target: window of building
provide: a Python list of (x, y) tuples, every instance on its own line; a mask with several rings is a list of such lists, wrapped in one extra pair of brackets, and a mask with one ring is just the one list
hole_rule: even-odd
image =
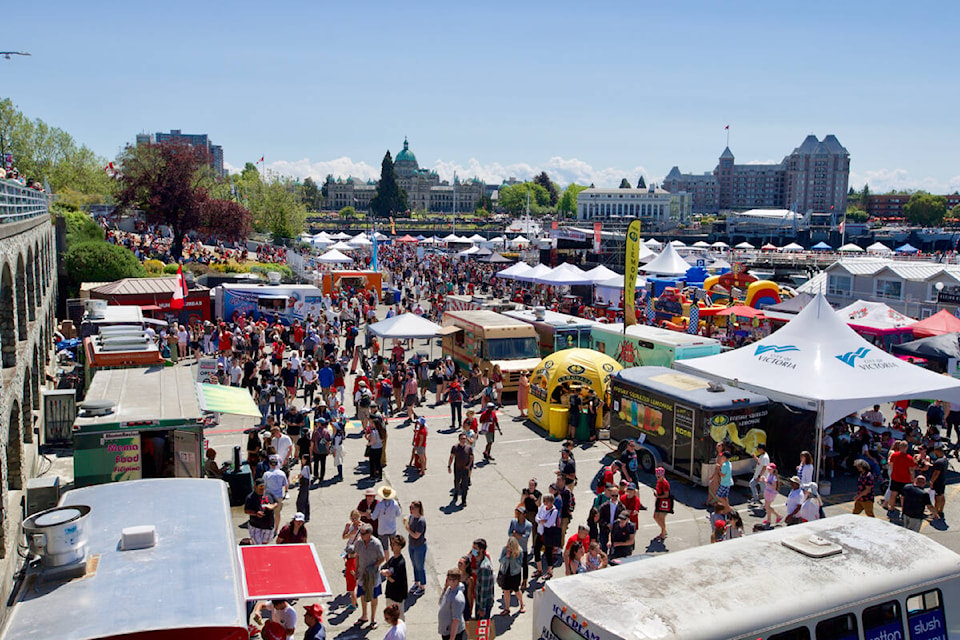
[(880, 299), (901, 300), (903, 283), (897, 280), (877, 279), (875, 282), (875, 296)]
[(832, 274), (828, 274), (827, 294), (846, 297), (852, 296), (852, 277), (848, 275)]

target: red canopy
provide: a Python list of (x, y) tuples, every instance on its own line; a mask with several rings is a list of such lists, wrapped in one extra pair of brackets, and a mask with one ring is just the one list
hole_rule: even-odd
[(960, 332), (960, 319), (945, 309), (925, 319), (911, 325), (915, 338), (920, 338), (956, 332)]
[(717, 315), (724, 316), (734, 315), (739, 317), (752, 318), (759, 316), (764, 316), (762, 311), (752, 307), (744, 305), (734, 305), (717, 313)]
[(332, 595), (330, 584), (325, 575), (313, 544), (285, 544), (283, 545), (255, 545), (238, 547), (242, 572), (245, 596), (247, 600), (265, 600), (313, 597), (323, 597)]
[(407, 234), (402, 237), (396, 240), (399, 242), (410, 242), (414, 243), (418, 242), (416, 238), (413, 237), (408, 234)]

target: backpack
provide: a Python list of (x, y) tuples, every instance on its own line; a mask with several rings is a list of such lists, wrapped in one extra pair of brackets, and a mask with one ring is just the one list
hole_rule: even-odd
[(362, 390), (358, 403), (358, 406), (363, 407), (371, 407), (371, 395), (368, 389)]

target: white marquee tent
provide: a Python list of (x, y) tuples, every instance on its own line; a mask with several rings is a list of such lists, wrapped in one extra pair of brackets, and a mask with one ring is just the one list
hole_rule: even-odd
[(551, 272), (553, 270), (548, 266), (542, 263), (535, 266), (524, 274), (515, 277), (515, 279), (531, 282), (538, 282), (539, 278)]
[(735, 248), (741, 250), (751, 250), (755, 249), (755, 246), (748, 242), (744, 241), (736, 245)]
[(525, 262), (518, 262), (513, 265), (504, 269), (497, 273), (497, 277), (508, 279), (520, 279), (520, 277), (531, 271), (532, 268)]
[[(355, 239), (350, 240), (348, 244), (358, 247), (363, 246), (369, 246), (373, 244), (371, 240), (366, 237), (366, 236), (361, 234), (354, 238)], [(378, 242), (380, 239), (378, 236)]]
[(683, 275), (692, 267), (677, 252), (672, 244), (668, 244), (661, 254), (640, 268), (644, 272), (648, 274), (671, 275)]
[(602, 281), (608, 280), (615, 277), (623, 277), (603, 265), (599, 265), (587, 271), (586, 274), (591, 280), (591, 282), (595, 284)]
[(722, 241), (716, 241), (710, 245), (711, 248), (718, 249), (728, 249), (729, 247), (730, 246), (726, 243)]
[(554, 286), (585, 285), (592, 284), (592, 280), (583, 270), (576, 266), (568, 263), (563, 263), (550, 271), (550, 272), (536, 278), (536, 282), (543, 284)]
[(938, 374), (899, 359), (866, 341), (845, 323), (845, 319), (833, 311), (823, 294), (818, 294), (796, 317), (775, 333), (753, 344), (718, 355), (678, 361), (673, 365), (678, 370), (703, 376), (764, 395), (775, 401), (818, 412), (818, 425), (821, 430), (848, 415), (875, 404), (899, 399), (934, 398), (960, 403), (960, 380)]
[(367, 326), (369, 330), (381, 338), (398, 340), (413, 339), (428, 339), (440, 335), (441, 326), (413, 313), (403, 313)]
[(800, 245), (794, 242), (792, 242), (782, 247), (781, 251), (783, 252), (792, 253), (801, 252), (805, 249)]
[(342, 231), (332, 235), (328, 237), (332, 239), (337, 240), (350, 240), (351, 236)]
[(698, 248), (710, 248), (711, 246), (710, 244), (704, 241), (697, 241), (691, 246)]
[(342, 241), (338, 241), (330, 247), (331, 250), (344, 251), (353, 251), (357, 249), (357, 247)]
[(871, 254), (884, 255), (888, 255), (893, 253), (892, 249), (880, 242), (875, 242), (867, 247), (866, 251)]
[(863, 253), (865, 249), (853, 243), (849, 243), (840, 247), (838, 250), (841, 253)]
[(317, 257), (318, 262), (326, 264), (336, 264), (353, 263), (355, 259), (346, 255), (336, 249), (332, 249)]
[(651, 238), (641, 243), (649, 249), (658, 250), (662, 248), (664, 245), (655, 239)]
[(877, 302), (858, 300), (835, 312), (849, 324), (855, 327), (862, 327), (878, 329), (892, 329), (906, 327), (917, 322), (917, 320), (900, 313), (882, 302)]
[(672, 247), (679, 248), (683, 248), (687, 247), (686, 243), (680, 240), (674, 240), (669, 243)]

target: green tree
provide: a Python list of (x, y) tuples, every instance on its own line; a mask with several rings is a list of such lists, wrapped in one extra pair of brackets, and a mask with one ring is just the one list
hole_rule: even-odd
[(93, 153), (88, 147), (77, 144), (70, 134), (41, 120), (30, 120), (17, 109), (10, 99), (0, 100), (0, 152), (13, 154), (15, 167), (28, 179), (35, 179), (42, 184), (46, 180), (55, 194), (67, 187), (83, 194), (96, 194), (103, 200), (113, 192), (113, 181), (106, 171), (107, 161)]
[(525, 182), (512, 185), (501, 186), (499, 193), (498, 206), (513, 215), (518, 216), (526, 212), (528, 193), (529, 193), (530, 212), (536, 214), (541, 214), (550, 210), (551, 206), (549, 193), (542, 185), (532, 182)]
[(269, 233), (276, 239), (297, 237), (303, 232), (307, 211), (297, 194), (296, 185), (291, 180), (277, 178), (267, 183), (259, 181), (255, 184), (248, 200), (248, 206), (252, 214), (254, 230), (263, 233)]
[(630, 183), (626, 178), (622, 178), (621, 183), (620, 183), (618, 188), (621, 189), (628, 189), (632, 188)]
[(916, 192), (904, 207), (904, 215), (909, 222), (923, 226), (936, 226), (942, 222), (946, 214), (946, 198), (942, 196), (935, 196), (925, 192)]
[(300, 197), (302, 202), (308, 211), (320, 211), (322, 206), (322, 197), (320, 189), (314, 180), (308, 176), (305, 179), (300, 189)]
[(408, 209), (406, 193), (397, 183), (392, 156), (388, 149), (383, 159), (381, 167), (381, 177), (377, 184), (376, 193), (370, 202), (370, 210), (374, 217), (386, 218), (399, 213), (404, 212)]
[(549, 206), (556, 206), (559, 199), (559, 194), (557, 185), (551, 181), (547, 173), (543, 171), (534, 178), (533, 182), (546, 190), (549, 196)]
[(570, 183), (565, 189), (558, 203), (558, 212), (565, 214), (576, 214), (577, 208), (577, 195), (588, 187), (574, 183)]
[(865, 183), (863, 188), (859, 194), (859, 204), (862, 209), (867, 209), (869, 204), (869, 198), (871, 194), (868, 184)]
[(101, 241), (85, 241), (74, 245), (68, 249), (65, 258), (65, 265), (72, 281), (77, 284), (84, 282), (107, 282), (129, 277), (146, 277), (146, 269), (130, 250), (122, 246)]
[(956, 220), (960, 220), (960, 204), (953, 207), (948, 213), (948, 217)]
[(860, 223), (866, 222), (869, 218), (869, 214), (864, 210), (854, 206), (848, 206), (846, 212), (846, 218), (848, 221)]
[(353, 219), (357, 217), (356, 209), (352, 206), (347, 206), (339, 210), (338, 216), (341, 221), (348, 221)]
[(488, 212), (493, 211), (493, 202), (491, 197), (487, 195), (484, 195), (479, 198), (475, 204), (475, 211), (484, 210)]

